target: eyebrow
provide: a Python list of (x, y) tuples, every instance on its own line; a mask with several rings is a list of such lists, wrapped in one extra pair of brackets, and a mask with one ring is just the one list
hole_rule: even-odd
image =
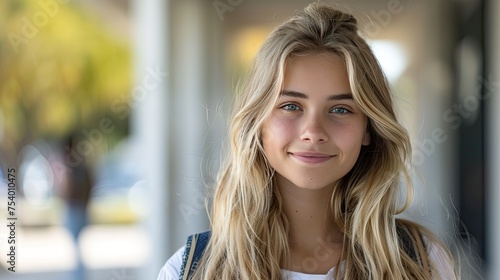
[[(294, 98), (308, 99), (308, 95), (304, 93), (291, 90), (282, 90), (279, 96), (296, 97)], [(351, 93), (342, 93), (340, 94), (331, 95), (326, 99), (329, 101), (350, 100), (348, 99), (352, 100), (353, 98)]]

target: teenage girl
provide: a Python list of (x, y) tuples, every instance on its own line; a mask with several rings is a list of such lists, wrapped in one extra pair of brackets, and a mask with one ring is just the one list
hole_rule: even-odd
[[(253, 68), (244, 90), (237, 96), (230, 124), (228, 156), (219, 174), (210, 213), (211, 231), (203, 235), (204, 242), (197, 250), (198, 259), (192, 264), (193, 254), (190, 243), (171, 257), (161, 271), (158, 279), (271, 279), (371, 279), (375, 280), (430, 279), (457, 279), (450, 252), (424, 227), (395, 217), (409, 207), (412, 188), (408, 168), (411, 155), (409, 135), (396, 118), (387, 81), (376, 58), (364, 39), (359, 36), (355, 17), (322, 4), (314, 3), (273, 31), (266, 40), (257, 54)], [(407, 194), (404, 206), (399, 205), (401, 194)], [(400, 193), (402, 181), (406, 190)]]

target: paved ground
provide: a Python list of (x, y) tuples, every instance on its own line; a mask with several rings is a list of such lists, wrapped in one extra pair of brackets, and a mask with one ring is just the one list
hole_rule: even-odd
[(17, 272), (13, 273), (6, 271), (6, 257), (4, 253), (6, 248), (5, 232), (0, 233), (0, 280), (73, 280), (71, 272), (77, 265), (77, 248), (80, 248), (83, 262), (87, 275), (86, 279), (99, 280), (140, 280), (138, 271), (147, 258), (150, 248), (149, 244), (144, 233), (140, 227), (135, 225), (120, 226), (104, 225), (87, 227), (82, 233), (81, 238), (75, 243), (66, 229), (61, 227), (31, 228), (18, 229), (17, 238), (18, 247), (16, 263)]

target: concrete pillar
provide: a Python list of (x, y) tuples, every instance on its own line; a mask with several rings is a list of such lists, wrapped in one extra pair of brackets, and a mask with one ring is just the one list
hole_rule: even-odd
[(151, 245), (150, 257), (145, 266), (139, 273), (141, 279), (156, 279), (159, 271), (168, 256), (173, 249), (168, 239), (173, 226), (168, 214), (170, 207), (168, 202), (171, 195), (170, 178), (170, 152), (168, 148), (170, 144), (168, 133), (171, 128), (169, 124), (172, 116), (170, 108), (173, 107), (169, 100), (172, 94), (169, 89), (170, 81), (169, 67), (170, 63), (169, 48), (170, 36), (168, 19), (171, 13), (169, 0), (137, 0), (131, 2), (135, 40), (134, 48), (135, 60), (134, 70), (135, 81), (131, 96), (131, 134), (132, 140), (141, 151), (142, 158), (137, 159), (137, 167), (141, 169), (145, 178), (144, 189), (146, 195), (145, 208), (145, 216), (143, 220), (143, 225)]
[[(172, 32), (172, 101), (175, 105), (171, 112), (175, 115), (172, 124), (172, 138), (174, 142), (172, 148), (172, 155), (175, 159), (175, 164), (171, 165), (172, 177), (172, 187), (176, 195), (171, 197), (172, 212), (169, 214), (176, 225), (173, 229), (173, 244), (178, 247), (185, 243), (187, 235), (208, 229), (209, 225), (205, 205), (205, 197), (212, 192), (213, 178), (218, 170), (221, 144), (221, 132), (219, 124), (225, 121), (218, 113), (218, 100), (222, 100), (225, 93), (226, 84), (223, 80), (224, 72), (224, 62), (221, 56), (224, 48), (223, 31), (223, 24), (219, 21), (210, 1), (201, 0), (181, 1), (173, 1), (173, 8), (176, 12), (172, 14), (173, 27)], [(220, 60), (213, 60), (216, 56)]]

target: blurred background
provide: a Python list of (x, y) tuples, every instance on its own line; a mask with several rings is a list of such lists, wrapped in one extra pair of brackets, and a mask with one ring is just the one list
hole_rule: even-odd
[[(94, 279), (98, 280), (155, 279), (162, 265), (185, 241), (186, 235), (209, 228), (204, 202), (216, 177), (224, 150), (227, 117), (235, 87), (246, 72), (256, 51), (271, 29), (312, 1), (282, 0), (2, 0), (0, 7), (0, 279)], [(357, 16), (364, 36), (372, 46), (392, 85), (399, 115), (413, 138), (416, 194), (415, 203), (405, 215), (429, 227), (444, 240), (456, 254), (462, 255), (465, 270), (476, 266), (477, 274), (467, 274), (468, 279), (500, 279), (500, 187), (500, 124), (500, 18), (500, 0), (346, 0), (335, 4)], [(8, 272), (9, 232), (8, 226), (9, 174), (13, 167), (16, 171), (16, 273)]]

